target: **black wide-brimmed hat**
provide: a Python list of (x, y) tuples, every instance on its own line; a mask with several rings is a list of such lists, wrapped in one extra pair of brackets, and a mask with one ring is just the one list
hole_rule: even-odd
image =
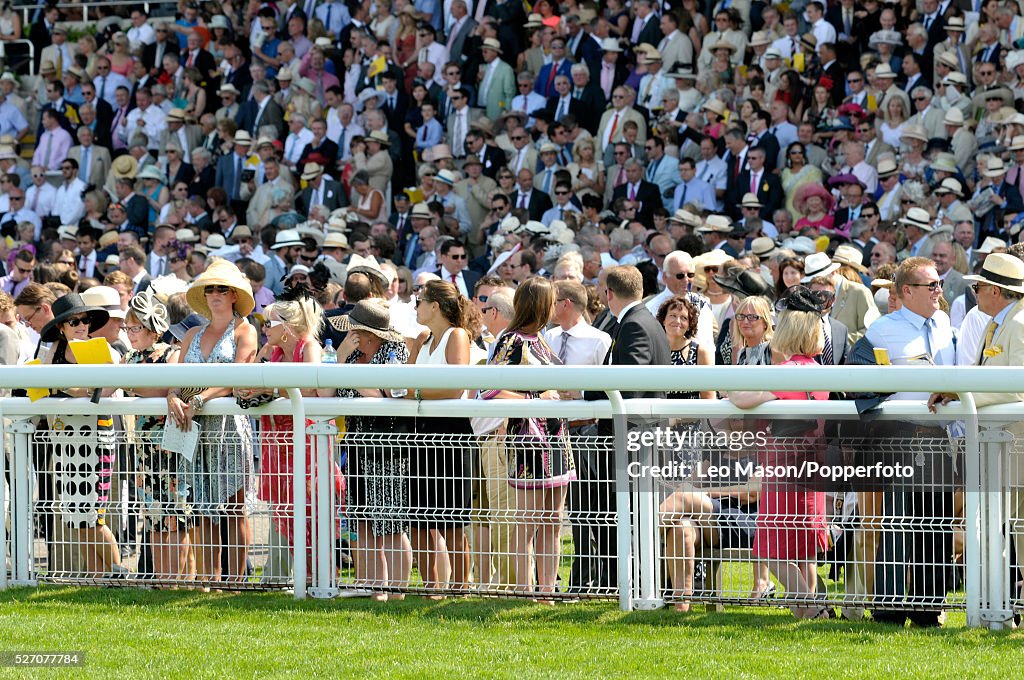
[(808, 287), (801, 285), (797, 285), (788, 289), (785, 296), (776, 302), (776, 311), (787, 311), (808, 312), (820, 315), (823, 311), (822, 301)]
[(758, 273), (738, 267), (732, 267), (723, 275), (717, 275), (712, 278), (724, 289), (742, 298), (757, 296), (762, 296), (771, 299), (773, 295), (773, 288)]
[(60, 326), (69, 319), (80, 314), (88, 314), (90, 333), (94, 332), (106, 324), (109, 319), (109, 313), (104, 308), (86, 305), (79, 294), (70, 293), (54, 301), (51, 307), (54, 318), (43, 327), (40, 337), (43, 342), (56, 342), (61, 336)]

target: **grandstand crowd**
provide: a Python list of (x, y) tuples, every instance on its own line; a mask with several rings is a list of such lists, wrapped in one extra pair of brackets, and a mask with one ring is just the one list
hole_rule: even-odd
[[(0, 362), (75, 363), (72, 340), (105, 337), (114, 363), (318, 362), (336, 352), (338, 363), (662, 365), (1022, 364), (1024, 273), (1024, 112), (1024, 22), (1018, 3), (995, 0), (720, 2), (451, 0), (255, 0), (151, 5), (89, 5), (100, 19), (87, 21), (80, 6), (0, 7), (4, 70), (0, 76)], [(610, 482), (595, 494), (573, 494), (574, 485), (612, 478), (607, 450), (572, 449), (573, 437), (610, 433), (589, 421), (453, 419), (411, 425), (411, 431), (475, 436), (475, 447), (402, 456), (352, 448), (349, 465), (373, 459), (347, 491), (363, 543), (355, 555), (358, 578), (382, 591), (407, 585), (413, 559), (430, 587), (490, 579), (550, 594), (558, 586), (559, 516), (606, 512), (615, 507)], [(132, 521), (112, 532), (103, 517), (117, 455), (97, 452), (98, 477), (45, 528), (81, 532), (83, 571), (115, 575), (143, 544), (151, 574), (239, 578), (246, 572), (244, 494), (256, 483), (261, 496), (287, 508), (290, 463), (282, 451), (255, 444), (249, 418), (199, 416), (207, 399), (230, 395), (249, 405), (277, 396), (257, 390), (193, 389), (136, 393), (168, 398), (168, 420), (187, 430), (194, 416), (223, 441), (188, 463), (160, 453), (154, 441), (121, 464), (146, 479), (130, 496), (139, 507), (156, 499), (163, 513), (141, 511), (148, 538), (139, 541)], [(781, 512), (822, 519), (790, 541), (765, 538), (764, 517), (780, 511), (775, 492), (753, 490), (741, 499), (669, 497), (663, 507), (676, 524), (665, 532), (677, 597), (692, 596), (700, 517), (747, 511), (752, 528), (733, 539), (761, 559), (753, 597), (769, 591), (768, 567), (789, 592), (813, 592), (815, 556), (827, 549), (823, 496), (808, 491)], [(952, 572), (953, 531), (939, 532), (930, 553), (907, 557), (934, 570), (907, 583), (886, 571), (887, 595), (935, 606), (874, 613), (876, 618), (935, 625)], [(582, 594), (615, 584), (613, 520), (603, 527), (573, 526), (577, 554), (568, 588)], [(411, 385), (405, 394), (346, 390), (340, 397), (571, 399), (573, 394), (421, 390)], [(829, 398), (828, 394), (690, 392), (681, 368), (679, 392), (625, 395), (730, 399), (743, 409), (776, 398)], [(915, 495), (911, 514), (954, 522), (956, 491), (944, 488)], [(481, 531), (468, 514), (475, 507), (526, 509), (514, 526)], [(377, 510), (396, 505), (450, 510), (435, 524)], [(399, 422), (352, 417), (347, 431), (401, 430)], [(891, 547), (874, 535), (856, 542), (861, 565)], [(876, 584), (873, 565), (846, 585), (869, 595)], [(63, 471), (39, 489), (40, 498), (61, 501)], [(544, 451), (505, 449), (510, 436), (546, 442)], [(891, 513), (891, 498), (864, 492), (856, 501)], [(900, 393), (891, 397), (947, 403), (953, 395)], [(471, 560), (469, 545), (493, 545), (494, 560)], [(828, 616), (828, 608), (800, 606), (796, 616)], [(979, 396), (979, 405), (1018, 399), (1009, 394)], [(260, 432), (292, 427), (263, 416)], [(480, 473), (503, 482), (469, 488)], [(919, 426), (922, 436), (940, 436), (944, 428)], [(290, 519), (274, 524), (287, 544)]]

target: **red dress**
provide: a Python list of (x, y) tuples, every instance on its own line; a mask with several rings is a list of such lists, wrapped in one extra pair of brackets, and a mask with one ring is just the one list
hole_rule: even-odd
[[(293, 533), (293, 458), (292, 453), (293, 431), (293, 421), (290, 415), (262, 416), (260, 420), (262, 457), (260, 470), (259, 497), (270, 505), (271, 518), (277, 531), (287, 539), (289, 545), (294, 544)], [(312, 472), (312, 466), (315, 438), (311, 436), (306, 440), (306, 540), (307, 552), (312, 548), (312, 500), (316, 493), (316, 480)], [(341, 504), (343, 497), (344, 481), (338, 464), (333, 462), (335, 504)], [(305, 340), (300, 340), (297, 344), (292, 361), (301, 364)], [(282, 362), (284, 353), (280, 347), (273, 347), (270, 362)], [(306, 420), (306, 426), (312, 425), (313, 421)]]
[[(806, 561), (827, 548), (826, 492), (809, 490), (793, 485), (798, 480), (783, 477), (763, 479), (758, 505), (757, 524), (752, 552), (756, 558), (790, 561)], [(766, 447), (757, 455), (759, 464), (765, 466), (799, 465), (805, 460), (818, 458), (818, 450), (823, 440), (823, 426), (819, 425), (802, 443), (788, 437), (782, 443), (769, 436)], [(807, 392), (772, 392), (780, 400), (807, 400)], [(782, 364), (798, 366), (815, 365), (814, 359), (804, 356), (795, 356)], [(812, 400), (828, 400), (828, 392), (810, 392)]]

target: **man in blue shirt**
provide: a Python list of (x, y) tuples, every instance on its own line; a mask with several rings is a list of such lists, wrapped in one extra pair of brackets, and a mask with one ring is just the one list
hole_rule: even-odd
[[(889, 443), (873, 452), (867, 445), (862, 453), (874, 453), (872, 462), (895, 463), (914, 472), (911, 478), (896, 478), (875, 486), (882, 491), (881, 519), (868, 512), (867, 519), (881, 522), (885, 529), (878, 534), (877, 556), (870, 548), (863, 559), (869, 564), (874, 561), (874, 600), (890, 608), (872, 610), (873, 620), (903, 625), (908, 618), (921, 626), (939, 626), (944, 620), (941, 608), (948, 591), (953, 589), (952, 571), (955, 474), (953, 454), (943, 422), (918, 419), (907, 422), (882, 421), (871, 435)], [(903, 308), (874, 321), (864, 336), (873, 348), (887, 350), (891, 363), (899, 365), (931, 363), (938, 366), (956, 365), (956, 338), (947, 315), (938, 308), (942, 293), (941, 280), (931, 259), (913, 256), (902, 262), (895, 276), (893, 293), (899, 296)], [(893, 394), (891, 399), (937, 401), (940, 396), (910, 391)], [(904, 603), (933, 609), (900, 608)]]

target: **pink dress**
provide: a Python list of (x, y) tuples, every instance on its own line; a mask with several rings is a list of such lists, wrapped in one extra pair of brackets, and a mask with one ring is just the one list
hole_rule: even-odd
[[(813, 560), (814, 556), (828, 547), (828, 536), (825, 514), (826, 492), (809, 490), (794, 484), (802, 480), (766, 477), (763, 481), (758, 503), (757, 524), (752, 552), (755, 557), (774, 560), (795, 561)], [(788, 437), (782, 442), (770, 436), (764, 449), (759, 453), (758, 464), (765, 466), (799, 465), (805, 460), (818, 459), (823, 442), (823, 425), (820, 424), (803, 439)], [(772, 392), (779, 400), (804, 400), (809, 397), (807, 392)], [(815, 365), (813, 358), (797, 355), (780, 365), (800, 366)], [(814, 400), (828, 400), (828, 392), (810, 392), (810, 398)]]
[[(287, 539), (289, 545), (294, 544), (293, 531), (293, 494), (292, 417), (262, 415), (260, 419), (262, 446), (262, 458), (259, 483), (259, 497), (270, 505), (271, 518), (277, 531)], [(314, 437), (307, 437), (306, 448), (306, 520), (306, 540), (307, 552), (312, 551), (312, 500), (316, 494), (316, 481), (312, 471), (312, 457), (314, 450)], [(339, 468), (335, 463), (333, 473), (335, 502), (340, 506), (344, 497), (344, 481)], [(296, 363), (302, 362), (304, 341), (300, 341), (296, 347), (292, 361)], [(275, 346), (270, 359), (271, 363), (283, 361), (284, 353), (281, 348)], [(307, 420), (307, 426), (312, 424), (312, 420)]]

